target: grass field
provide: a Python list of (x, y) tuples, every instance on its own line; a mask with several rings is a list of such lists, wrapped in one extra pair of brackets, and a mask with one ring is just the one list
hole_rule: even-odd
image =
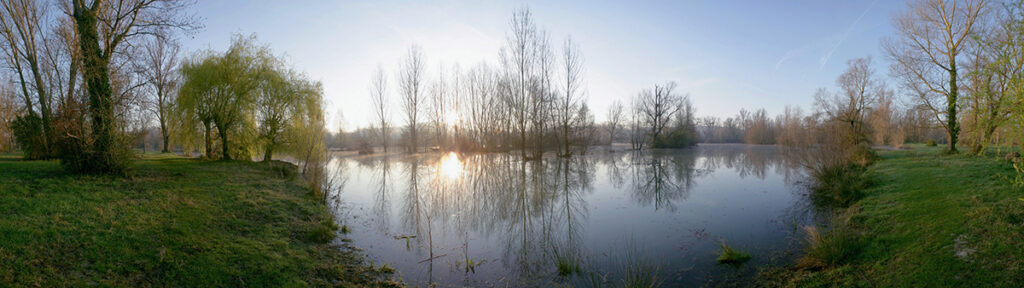
[(994, 152), (987, 156), (942, 155), (940, 147), (913, 146), (911, 150), (879, 152), (882, 160), (870, 167), (868, 175), (874, 184), (866, 192), (864, 198), (856, 202), (846, 211), (839, 211), (836, 224), (858, 236), (844, 245), (856, 252), (842, 262), (822, 269), (774, 269), (764, 273), (768, 286), (815, 287), (1024, 287), (1024, 189), (1012, 185), (1009, 180), (1016, 175), (1012, 165)]
[(214, 287), (389, 286), (395, 284), (386, 278), (391, 268), (366, 266), (358, 252), (335, 238), (337, 228), (324, 205), (315, 200), (294, 176), (289, 177), (260, 163), (202, 161), (167, 155), (149, 155), (135, 162), (130, 177), (84, 176), (65, 174), (57, 161), (20, 161), (18, 155), (0, 155), (0, 286), (53, 287), (109, 286)]

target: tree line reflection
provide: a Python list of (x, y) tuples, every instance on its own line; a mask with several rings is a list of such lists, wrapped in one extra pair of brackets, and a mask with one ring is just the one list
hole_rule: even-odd
[[(510, 277), (521, 279), (543, 279), (554, 271), (557, 262), (578, 266), (586, 263), (588, 253), (582, 245), (589, 212), (588, 196), (594, 193), (595, 177), (605, 177), (616, 190), (625, 192), (636, 205), (657, 210), (675, 211), (702, 177), (721, 169), (733, 169), (741, 177), (756, 177), (763, 180), (772, 170), (789, 178), (797, 175), (799, 169), (770, 147), (724, 145), (677, 151), (654, 151), (615, 153), (596, 153), (588, 156), (565, 158), (549, 157), (539, 161), (524, 161), (512, 154), (434, 154), (336, 157), (331, 165), (344, 166), (354, 165), (373, 174), (372, 225), (391, 238), (408, 240), (407, 250), (429, 270), (427, 282), (434, 282), (434, 264), (442, 265), (446, 271), (464, 271), (470, 279), (477, 265), (502, 265)], [(500, 259), (486, 259), (486, 255), (470, 255), (474, 239), (502, 239)], [(399, 226), (393, 226), (392, 219), (400, 219)]]

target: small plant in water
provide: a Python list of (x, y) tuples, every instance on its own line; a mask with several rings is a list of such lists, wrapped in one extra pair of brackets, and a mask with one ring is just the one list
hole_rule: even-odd
[(476, 264), (473, 259), (469, 258), (466, 258), (466, 267), (465, 265), (467, 274), (468, 273), (470, 272), (475, 273), (475, 268)]
[(721, 264), (739, 265), (747, 261), (751, 258), (750, 254), (743, 252), (728, 246), (723, 240), (721, 243), (721, 251), (719, 256), (716, 261)]
[(624, 287), (660, 287), (663, 282), (658, 276), (660, 267), (652, 262), (647, 258), (643, 256), (640, 250), (631, 244), (625, 249), (626, 253), (621, 261), (622, 269), (622, 283)]
[(557, 261), (558, 275), (561, 276), (568, 276), (577, 273), (581, 272), (581, 269), (578, 263), (569, 259), (563, 257), (559, 257)]
[(342, 225), (340, 229), (340, 232), (343, 234), (347, 234), (351, 232), (347, 225)]

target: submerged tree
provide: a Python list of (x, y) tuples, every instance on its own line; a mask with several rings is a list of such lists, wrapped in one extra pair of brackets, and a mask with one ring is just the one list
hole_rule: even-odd
[(424, 59), (420, 47), (414, 45), (409, 50), (407, 55), (401, 63), (398, 78), (402, 93), (402, 107), (406, 115), (409, 140), (408, 145), (408, 152), (417, 152), (419, 145), (418, 139), (419, 117), (419, 113), (423, 109), (422, 105), (425, 100), (423, 88), (424, 68)]
[(387, 90), (387, 79), (382, 67), (378, 67), (373, 77), (369, 88), (373, 105), (373, 110), (377, 119), (380, 139), (384, 152), (387, 153), (388, 143), (388, 139), (390, 138), (391, 128), (389, 101)]
[(580, 88), (582, 80), (582, 57), (578, 46), (573, 42), (571, 38), (567, 38), (564, 45), (562, 59), (564, 78), (563, 96), (558, 100), (557, 108), (558, 110), (558, 124), (562, 138), (563, 150), (562, 155), (567, 156), (571, 155), (570, 149), (571, 127), (576, 120), (577, 113), (574, 113), (580, 102)]

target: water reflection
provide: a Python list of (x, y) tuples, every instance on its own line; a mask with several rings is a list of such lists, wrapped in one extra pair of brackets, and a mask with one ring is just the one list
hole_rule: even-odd
[(793, 212), (803, 201), (800, 193), (793, 193), (792, 178), (801, 173), (770, 146), (715, 145), (686, 150), (633, 153), (604, 153), (572, 158), (545, 158), (541, 161), (525, 161), (508, 154), (459, 155), (454, 153), (401, 156), (352, 156), (335, 158), (330, 164), (351, 180), (341, 192), (346, 214), (341, 220), (354, 229), (349, 236), (375, 260), (395, 266), (405, 281), (419, 285), (434, 283), (444, 286), (483, 285), (544, 286), (553, 282), (568, 282), (568, 277), (559, 276), (559, 266), (569, 267), (568, 273), (598, 273), (616, 278), (626, 242), (645, 248), (641, 255), (660, 265), (659, 276), (670, 286), (700, 284), (734, 272), (714, 265), (715, 241), (727, 239), (759, 257), (790, 248), (793, 236), (786, 227), (807, 220)]

